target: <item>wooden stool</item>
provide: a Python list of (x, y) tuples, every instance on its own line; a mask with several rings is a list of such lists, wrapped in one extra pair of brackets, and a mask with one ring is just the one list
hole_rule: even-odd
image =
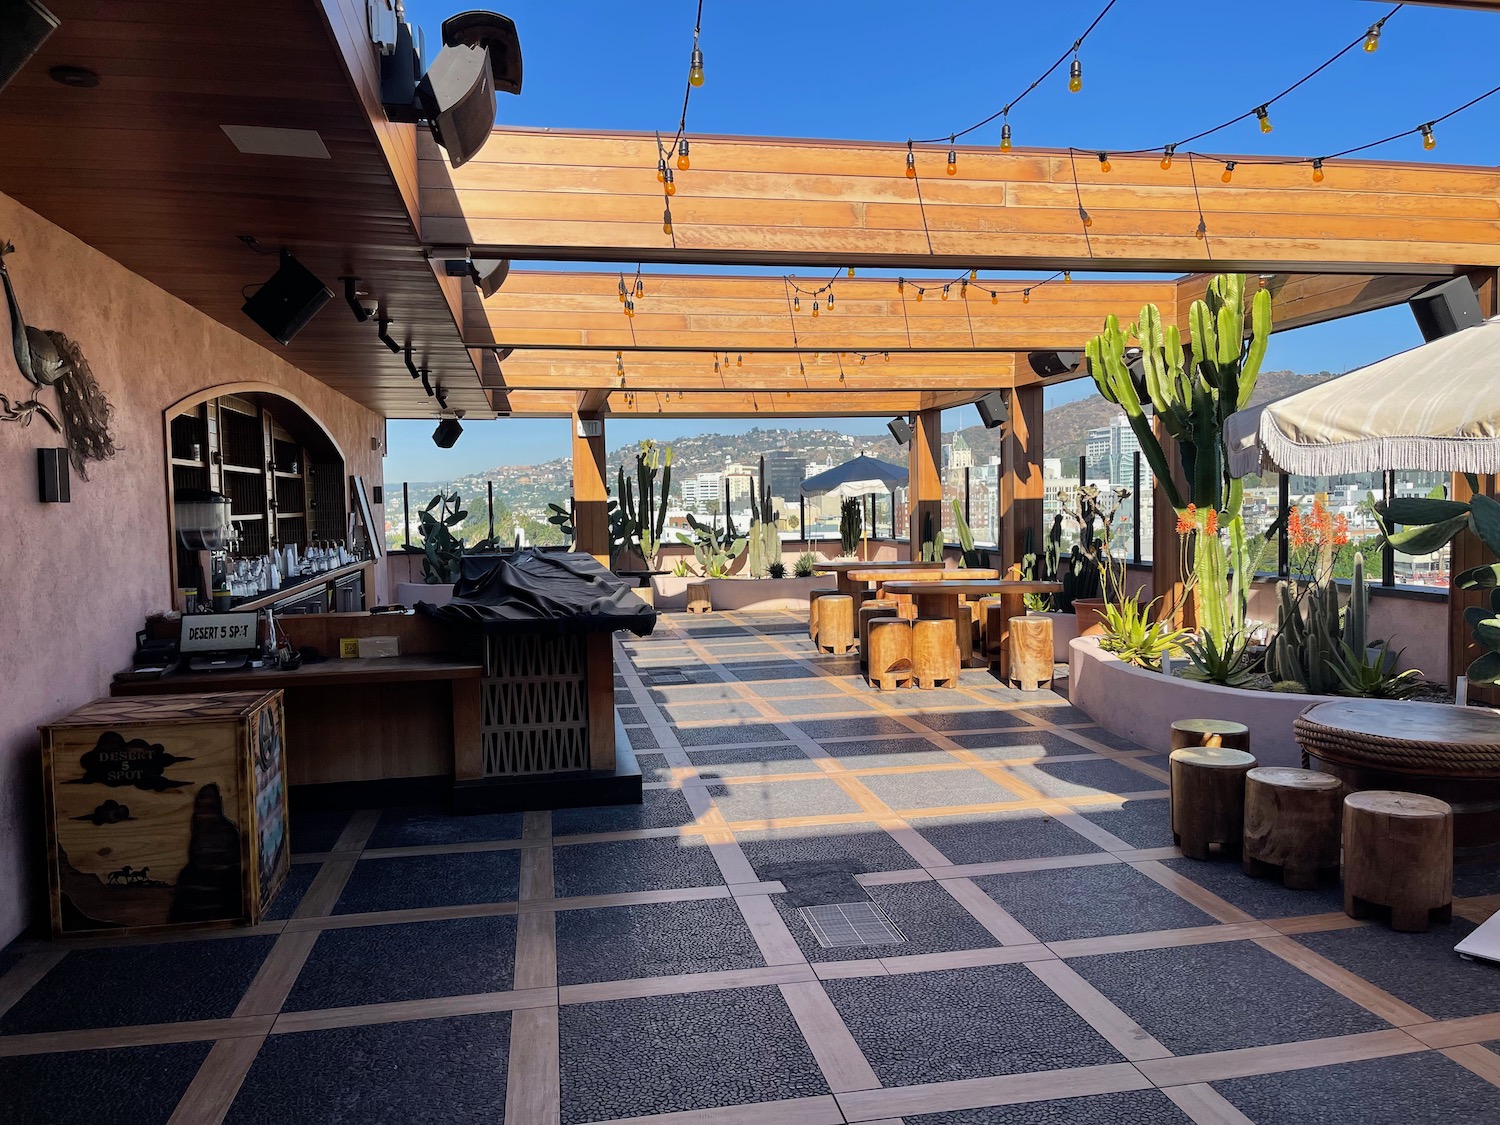
[(817, 647), (821, 650), (828, 650), (840, 655), (849, 651), (855, 643), (854, 628), (854, 600), (851, 595), (831, 594), (818, 599)]
[(710, 588), (709, 582), (689, 582), (686, 587), (686, 611), (692, 613), (708, 613), (712, 611)]
[(866, 647), (868, 672), (868, 682), (883, 691), (911, 682), (913, 673), (912, 662), (912, 623), (892, 613), (868, 619), (868, 642)]
[(976, 650), (992, 662), (999, 659), (998, 638), (1001, 630), (997, 621), (992, 629), (991, 620), (991, 612), (1000, 613), (1003, 599), (996, 595), (989, 595), (979, 599), (974, 604), (974, 631), (976, 635)]
[(861, 668), (867, 667), (868, 626), (872, 619), (887, 616), (898, 617), (898, 608), (893, 601), (883, 600), (871, 600), (858, 607), (858, 628), (857, 633), (860, 651)]
[(1246, 773), (1242, 865), (1244, 873), (1253, 877), (1269, 876), (1279, 867), (1284, 887), (1308, 890), (1316, 886), (1320, 870), (1332, 869), (1336, 877), (1340, 859), (1340, 824), (1344, 784), (1335, 776), (1303, 769), (1283, 767), (1258, 767)]
[(1050, 686), (1054, 671), (1053, 624), (1050, 618), (1043, 616), (1019, 616), (1008, 619), (1010, 679), (1023, 690), (1039, 690), (1044, 683)]
[(1170, 757), (1170, 819), (1174, 840), (1186, 857), (1208, 859), (1210, 845), (1216, 843), (1228, 852), (1242, 847), (1244, 820), (1245, 774), (1258, 763), (1252, 754), (1229, 748), (1191, 746), (1172, 750)]
[(1181, 719), (1171, 723), (1171, 749), (1190, 747), (1221, 747), (1245, 751), (1250, 749), (1249, 730), (1245, 725), (1229, 721), (1213, 719)]
[(1344, 881), (1344, 912), (1354, 918), (1368, 918), (1380, 907), (1389, 907), (1392, 929), (1404, 932), (1427, 932), (1434, 917), (1443, 923), (1452, 920), (1453, 809), (1446, 802), (1423, 795), (1383, 790), (1368, 790), (1350, 794), (1344, 801), (1343, 821)]
[(950, 617), (936, 618), (918, 618), (911, 622), (912, 638), (911, 646), (912, 680), (919, 689), (937, 688), (940, 682), (946, 687), (956, 686), (959, 674), (958, 650), (955, 641), (955, 623)]
[(815, 588), (809, 591), (809, 637), (816, 642), (819, 616), (817, 603), (820, 598), (827, 595), (836, 595), (839, 591), (835, 588)]

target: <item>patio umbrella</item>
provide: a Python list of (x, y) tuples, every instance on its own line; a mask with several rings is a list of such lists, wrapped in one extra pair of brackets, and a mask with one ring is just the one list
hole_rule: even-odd
[(856, 458), (804, 480), (801, 489), (803, 496), (828, 496), (840, 499), (893, 491), (907, 483), (909, 474), (905, 467), (892, 464), (862, 454)]
[(1225, 438), (1231, 473), (1238, 478), (1265, 469), (1298, 475), (1321, 476), (1400, 469), (1486, 474), (1500, 471), (1500, 317), (1371, 364), (1344, 376), (1271, 403), (1235, 413), (1226, 421)]

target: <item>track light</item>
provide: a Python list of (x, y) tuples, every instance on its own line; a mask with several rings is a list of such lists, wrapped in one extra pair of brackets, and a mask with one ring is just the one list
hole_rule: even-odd
[(353, 276), (344, 276), (339, 279), (344, 282), (344, 298), (358, 322), (365, 323), (373, 314), (373, 310), (365, 307), (359, 300), (357, 291), (360, 278)]
[(424, 391), (428, 397), (435, 397), (435, 392), (430, 380), (430, 374), (428, 368), (421, 368), (419, 375)]
[(379, 317), (377, 337), (393, 354), (400, 354), (401, 346), (389, 334), (388, 328), (393, 322), (389, 317)]
[(413, 379), (417, 379), (421, 377), (420, 373), (413, 362), (410, 341), (407, 341), (404, 346), (403, 355), (403, 361), (410, 375)]
[(447, 396), (445, 388), (440, 384), (435, 387), (434, 395), (439, 405), (440, 409), (447, 410)]

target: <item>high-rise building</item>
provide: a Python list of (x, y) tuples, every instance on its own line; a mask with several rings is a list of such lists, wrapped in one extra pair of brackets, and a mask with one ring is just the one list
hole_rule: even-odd
[(806, 475), (806, 464), (802, 455), (786, 450), (767, 452), (764, 459), (766, 483), (772, 496), (794, 507), (800, 495), (801, 485)]
[(1089, 480), (1100, 480), (1111, 479), (1111, 428), (1107, 426), (1090, 429), (1087, 434), (1085, 452), (1086, 474)]

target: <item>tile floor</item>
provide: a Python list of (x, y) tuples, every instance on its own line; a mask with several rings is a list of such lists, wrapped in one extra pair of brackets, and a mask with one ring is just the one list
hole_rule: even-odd
[[(398, 1123), (566, 1125), (627, 1120), (654, 1125), (973, 1125), (1007, 1123), (1273, 1125), (1500, 1122), (1500, 969), (1456, 959), (1451, 945), (1500, 905), (1500, 871), (1464, 871), (1453, 924), (1414, 936), (1344, 918), (1335, 886), (1301, 893), (1245, 878), (1231, 861), (1186, 861), (1170, 846), (1162, 752), (1109, 737), (1055, 694), (1016, 692), (972, 671), (957, 691), (874, 693), (849, 659), (816, 656), (792, 614), (665, 617), (655, 635), (618, 644), (619, 705), (648, 782), (642, 806), (454, 818), (426, 808), (293, 817), (293, 875), (262, 927), (160, 940), (20, 941), (0, 953), (0, 1121), (129, 1124)], [(872, 902), (904, 939), (898, 943), (823, 949), (799, 913), (802, 906)]]

